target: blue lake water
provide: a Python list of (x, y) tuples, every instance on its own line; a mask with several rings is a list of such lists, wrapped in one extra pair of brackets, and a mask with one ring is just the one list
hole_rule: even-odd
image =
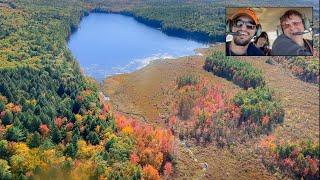
[(118, 14), (92, 13), (90, 15), (82, 19), (79, 29), (71, 35), (68, 44), (68, 46), (72, 52), (74, 57), (78, 60), (86, 75), (91, 76), (100, 81), (106, 77), (112, 75), (131, 72), (141, 68), (148, 64), (152, 60), (167, 58), (174, 58), (188, 55), (192, 55), (197, 52), (193, 51), (197, 48), (207, 47), (207, 45), (190, 40), (169, 36), (157, 29), (152, 28), (136, 21), (134, 18)]

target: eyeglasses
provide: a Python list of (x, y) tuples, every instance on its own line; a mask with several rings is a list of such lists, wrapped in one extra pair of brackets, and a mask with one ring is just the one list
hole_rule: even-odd
[(244, 25), (246, 25), (246, 28), (250, 30), (252, 30), (256, 28), (256, 26), (253, 22), (249, 21), (238, 20), (234, 21), (233, 26), (239, 28), (240, 28)]
[(288, 29), (291, 25), (295, 27), (297, 27), (301, 25), (302, 23), (302, 21), (293, 21), (295, 22), (287, 23), (282, 23), (282, 25), (281, 25), (283, 29)]

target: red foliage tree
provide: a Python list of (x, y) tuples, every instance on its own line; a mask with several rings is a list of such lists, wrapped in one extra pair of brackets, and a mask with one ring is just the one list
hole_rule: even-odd
[(165, 166), (164, 167), (164, 174), (165, 176), (169, 176), (172, 175), (173, 171), (172, 163), (170, 162), (166, 162)]
[(61, 128), (62, 124), (63, 126), (64, 120), (60, 117), (56, 117), (54, 121), (56, 126), (59, 128)]
[(49, 129), (47, 125), (46, 124), (42, 124), (39, 126), (39, 130), (40, 132), (43, 136), (47, 136), (50, 130)]
[(67, 126), (65, 126), (67, 131), (73, 130), (72, 129), (74, 125), (72, 122), (70, 122), (65, 125)]
[(133, 153), (132, 155), (131, 153), (130, 160), (133, 164), (138, 164), (139, 160), (139, 156), (138, 158), (137, 154)]

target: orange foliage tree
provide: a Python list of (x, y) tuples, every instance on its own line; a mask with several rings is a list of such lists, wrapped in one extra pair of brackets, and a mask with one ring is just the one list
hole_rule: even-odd
[[(159, 128), (155, 128), (150, 125), (140, 123), (133, 119), (127, 118), (119, 114), (116, 114), (116, 125), (120, 132), (125, 134), (130, 135), (134, 138), (135, 142), (135, 148), (133, 152), (130, 157), (130, 161), (135, 164), (138, 164), (144, 167), (144, 174), (147, 173), (146, 177), (158, 177), (158, 174), (164, 173), (160, 171), (166, 168), (163, 167), (168, 163), (172, 164), (171, 163), (173, 154), (173, 149), (174, 137), (170, 131), (165, 129)], [(154, 169), (156, 173), (154, 173)]]

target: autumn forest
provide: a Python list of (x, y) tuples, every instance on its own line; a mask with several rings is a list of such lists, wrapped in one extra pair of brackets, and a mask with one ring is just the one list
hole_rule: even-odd
[[(255, 61), (251, 59), (226, 57), (220, 46), (216, 47), (210, 46), (202, 52), (203, 56), (184, 57), (174, 62), (167, 61), (155, 63), (155, 67), (160, 68), (167, 64), (168, 71), (158, 72), (157, 77), (162, 77), (153, 92), (147, 92), (139, 97), (142, 102), (134, 102), (135, 108), (142, 107), (143, 96), (153, 93), (151, 97), (158, 96), (162, 97), (159, 103), (152, 99), (153, 106), (147, 107), (149, 113), (140, 113), (142, 108), (133, 113), (127, 113), (134, 91), (125, 91), (119, 87), (124, 80), (114, 86), (106, 80), (104, 86), (91, 77), (85, 76), (78, 62), (67, 47), (67, 41), (71, 34), (76, 31), (82, 18), (92, 12), (118, 13), (133, 17), (138, 21), (151, 27), (159, 29), (168, 35), (191, 39), (202, 42), (224, 41), (224, 6), (228, 4), (224, 1), (209, 2), (196, 0), (183, 2), (173, 0), (156, 1), (76, 0), (0, 0), (0, 179), (80, 179), (142, 179), (146, 180), (167, 179), (235, 179), (233, 172), (239, 165), (248, 168), (239, 177), (268, 179), (272, 178), (307, 179), (319, 179), (319, 158), (320, 154), (318, 124), (319, 112), (305, 110), (303, 118), (298, 117), (300, 104), (296, 106), (285, 90), (289, 85), (277, 84), (278, 79), (270, 79), (271, 75), (280, 74), (289, 79), (295, 87), (307, 87), (312, 97), (306, 97), (306, 101), (313, 103), (311, 109), (320, 105), (316, 100), (319, 80), (319, 38), (314, 40), (316, 52), (312, 57), (269, 57)], [(222, 176), (217, 168), (225, 161), (229, 175)], [(114, 93), (108, 92), (114, 101), (106, 100), (104, 87), (109, 85)], [(205, 151), (217, 161), (203, 160)], [(198, 154), (197, 159), (189, 165), (193, 153)], [(242, 160), (242, 150), (251, 154)], [(116, 92), (123, 92), (119, 96), (130, 97), (121, 99), (117, 96)], [(310, 125), (299, 124), (304, 118)], [(244, 1), (242, 5), (250, 4), (252, 1)], [(122, 109), (116, 102), (125, 104)], [(143, 120), (136, 115), (143, 114)], [(166, 85), (159, 88), (162, 82)], [(157, 118), (152, 119), (154, 113)]]

